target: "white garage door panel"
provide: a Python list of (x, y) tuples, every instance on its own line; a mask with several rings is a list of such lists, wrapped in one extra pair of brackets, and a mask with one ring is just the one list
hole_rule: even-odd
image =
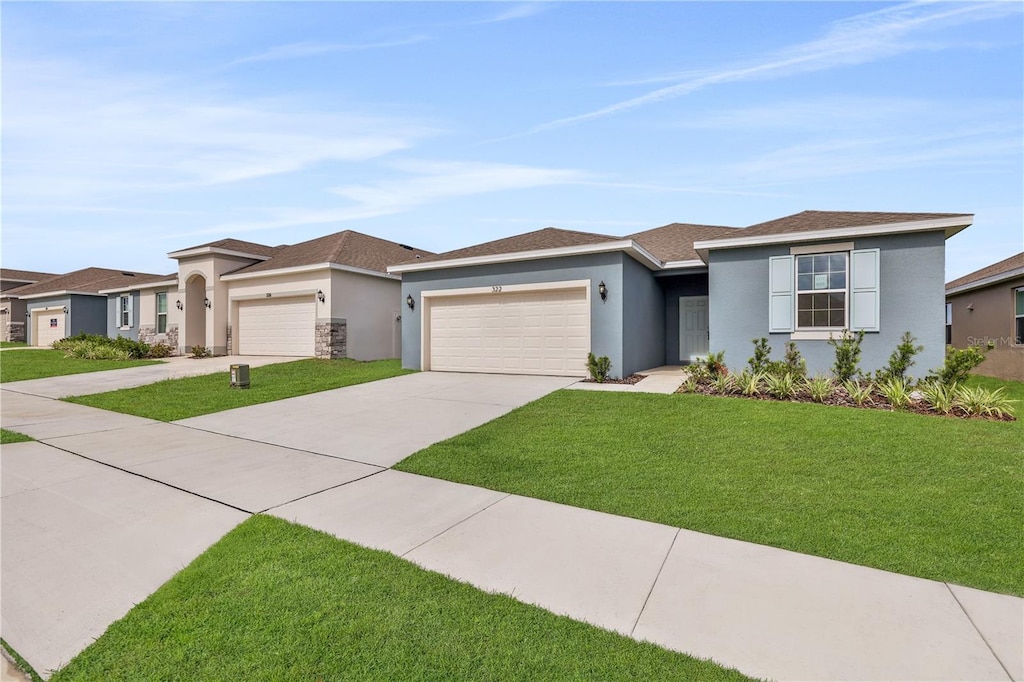
[(310, 295), (309, 300), (302, 298), (291, 298), (243, 301), (238, 304), (239, 336), (238, 348), (241, 355), (268, 355), (310, 357), (315, 354), (314, 330), (315, 326), (315, 302)]
[[(48, 347), (55, 341), (65, 338), (65, 324), (66, 314), (61, 310), (55, 311), (46, 311), (34, 313), (36, 320), (36, 327), (34, 331), (33, 340), (35, 346)], [(56, 320), (56, 326), (51, 326), (51, 322)]]
[(429, 335), (430, 369), (438, 371), (465, 371), (586, 376), (585, 364), (590, 342), (589, 315), (586, 289), (580, 288), (517, 293), (487, 294), (435, 299), (431, 302)]

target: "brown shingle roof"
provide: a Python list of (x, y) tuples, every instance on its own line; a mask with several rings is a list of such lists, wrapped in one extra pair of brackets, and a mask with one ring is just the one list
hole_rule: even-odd
[(855, 227), (881, 225), (961, 216), (969, 214), (943, 213), (913, 213), (814, 211), (803, 211), (803, 212), (750, 226), (744, 229), (742, 234), (736, 236), (758, 236)]
[(280, 247), (274, 247), (252, 242), (229, 238), (176, 250), (179, 251), (189, 251), (194, 249), (207, 248), (217, 248), (251, 254), (259, 256), (272, 256)]
[(980, 269), (976, 271), (947, 283), (945, 287), (948, 290), (956, 288), (1018, 269), (1024, 268), (1024, 252), (1022, 252), (998, 262)]
[(127, 288), (134, 284), (138, 284), (165, 279), (166, 275), (157, 275), (149, 273), (138, 273), (100, 268), (86, 268), (31, 285), (17, 288), (17, 295), (23, 297), (28, 295), (43, 294), (52, 292), (69, 291), (96, 293), (102, 289), (118, 288), (123, 286)]
[[(620, 237), (548, 227), (543, 229), (492, 241), (419, 259), (417, 262), (424, 262), (485, 256), (595, 244), (622, 239)], [(407, 257), (404, 261), (391, 263), (392, 266), (412, 261)]]
[(58, 276), (57, 274), (20, 270), (5, 268), (0, 268), (0, 280), (6, 280), (21, 281), (29, 283), (35, 283)]
[(691, 260), (699, 260), (699, 256), (693, 248), (694, 241), (739, 236), (739, 228), (703, 225), (673, 223), (661, 227), (632, 234), (627, 237), (634, 240), (642, 247), (663, 262)]
[(278, 247), (268, 260), (238, 270), (231, 274), (257, 272), (324, 263), (335, 263), (361, 269), (386, 272), (388, 265), (412, 259), (417, 255), (430, 256), (431, 252), (404, 246), (398, 243), (349, 230), (336, 233), (290, 246)]

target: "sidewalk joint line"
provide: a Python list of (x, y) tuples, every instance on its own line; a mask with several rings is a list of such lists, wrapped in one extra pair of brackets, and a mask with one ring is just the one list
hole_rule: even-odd
[(272, 510), (316, 495), (364, 480), (388, 470), (382, 467), (381, 469), (348, 481), (343, 482), (314, 492), (309, 493), (287, 501), (272, 506), (257, 512), (263, 514)]
[(406, 558), (407, 556), (421, 547), (429, 543), (479, 514), (489, 509), (498, 503), (512, 496), (512, 493), (507, 493), (499, 499), (458, 521), (447, 528), (437, 533), (433, 536), (422, 542), (400, 555), (401, 558)]
[(1014, 677), (1010, 673), (1006, 666), (973, 619), (967, 610), (956, 595), (949, 583), (943, 583), (972, 626), (976, 631), (1006, 675), (1009, 682), (1014, 682)]
[(154, 483), (174, 489), (179, 491), (241, 512), (250, 516), (254, 514), (253, 512), (220, 500), (215, 499), (190, 490), (185, 489), (167, 482), (152, 478), (143, 474), (136, 472), (71, 451), (49, 443), (43, 443), (43, 444), (58, 450), (87, 460), (118, 471), (147, 480)]
[(664, 557), (652, 584), (646, 596), (643, 604), (630, 631), (630, 637), (634, 638), (635, 630), (645, 610), (657, 583), (670, 555), (676, 541), (682, 529), (677, 528), (669, 547)]

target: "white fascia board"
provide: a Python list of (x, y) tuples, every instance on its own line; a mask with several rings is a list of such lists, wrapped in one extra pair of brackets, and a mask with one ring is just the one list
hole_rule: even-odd
[(88, 296), (101, 296), (105, 298), (107, 295), (94, 292), (88, 292), (69, 290), (61, 290), (57, 291), (47, 292), (25, 296), (19, 296), (20, 299), (24, 300), (28, 300), (46, 298), (50, 298), (58, 296), (67, 296), (71, 295)]
[(697, 259), (696, 260), (666, 261), (663, 265), (663, 269), (667, 270), (674, 269), (705, 268), (708, 266), (703, 260)]
[(972, 282), (964, 284), (954, 288), (946, 290), (945, 295), (949, 296), (977, 289), (986, 287), (1019, 277), (1024, 277), (1024, 267), (997, 274)]
[(165, 286), (170, 287), (177, 287), (178, 283), (177, 278), (173, 280), (168, 280), (124, 287), (105, 289), (99, 291), (100, 294), (112, 294), (125, 293), (130, 291), (163, 287)]
[(651, 270), (659, 270), (662, 266), (661, 262), (633, 240), (626, 239), (593, 244), (518, 252), (461, 258), (421, 263), (415, 262), (388, 267), (388, 273), (412, 272), (492, 264), (545, 259), (619, 251), (623, 251)]
[(781, 234), (706, 240), (694, 242), (694, 249), (700, 253), (715, 249), (740, 248), (754, 246), (855, 237), (884, 235), (937, 230), (942, 229), (947, 239), (973, 223), (973, 213), (945, 218), (877, 225), (859, 226), (812, 231), (796, 232)]
[(325, 269), (348, 272), (394, 280), (401, 279), (387, 273), (329, 262), (317, 264), (289, 267), (246, 273), (227, 274), (220, 277), (221, 281), (236, 281), (310, 272)]
[(167, 253), (168, 258), (178, 259), (195, 256), (210, 255), (223, 255), (263, 261), (269, 260), (272, 256), (265, 256), (253, 254), (216, 247), (203, 247)]

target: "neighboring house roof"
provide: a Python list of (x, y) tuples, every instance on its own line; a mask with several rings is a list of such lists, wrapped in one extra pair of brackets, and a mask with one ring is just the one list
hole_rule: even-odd
[(907, 213), (885, 212), (845, 212), (807, 210), (799, 213), (749, 226), (743, 230), (743, 236), (755, 236), (785, 234), (856, 227), (874, 226), (933, 220), (947, 218), (961, 218), (966, 214), (946, 213)]
[(59, 276), (55, 274), (5, 268), (0, 268), (0, 280), (13, 281), (19, 281), (29, 283), (35, 283)]
[[(549, 227), (538, 230), (446, 252), (419, 259), (419, 262), (443, 261), (467, 258), (553, 249), (595, 244), (604, 242), (621, 240), (621, 237)], [(406, 258), (403, 263), (413, 260)]]
[(434, 255), (429, 252), (351, 230), (340, 232), (293, 245), (277, 247), (268, 259), (232, 272), (231, 277), (327, 263), (386, 274), (388, 264)]
[(1024, 251), (1006, 259), (980, 269), (976, 271), (947, 283), (945, 287), (947, 294), (956, 293), (973, 289), (980, 288), (1018, 277), (1024, 277)]
[(693, 243), (699, 240), (735, 236), (740, 229), (732, 227), (674, 223), (627, 236), (628, 239), (633, 239), (657, 258), (665, 263), (672, 262), (701, 260), (699, 256), (693, 248)]
[(164, 285), (177, 285), (178, 272), (164, 275), (149, 275), (137, 274), (131, 279), (126, 278), (122, 281), (113, 286), (100, 289), (98, 293), (105, 294), (115, 294), (137, 289), (142, 289)]
[(219, 240), (182, 249), (169, 253), (169, 257), (175, 258), (208, 253), (222, 253), (257, 256), (262, 259), (273, 255), (277, 250), (285, 247), (274, 247), (252, 242), (229, 238)]
[(109, 289), (121, 287), (131, 288), (133, 284), (152, 281), (156, 278), (163, 279), (167, 276), (148, 273), (137, 273), (101, 268), (86, 268), (18, 289), (16, 294), (21, 298), (37, 298), (49, 295), (72, 293), (97, 294), (102, 289)]

